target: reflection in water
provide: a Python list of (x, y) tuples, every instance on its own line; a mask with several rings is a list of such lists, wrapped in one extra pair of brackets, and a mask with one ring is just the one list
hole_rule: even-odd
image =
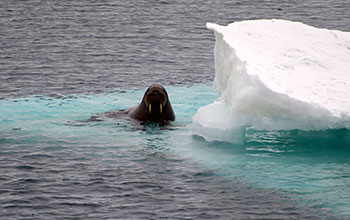
[(246, 137), (245, 144), (249, 149), (254, 150), (260, 150), (265, 149), (272, 152), (279, 153), (292, 153), (296, 154), (300, 153), (305, 154), (309, 153), (313, 155), (324, 154), (328, 154), (328, 155), (341, 152), (350, 152), (350, 129), (342, 129), (329, 130), (315, 131), (304, 131), (300, 130), (282, 131), (257, 131), (253, 129), (248, 130)]
[(299, 130), (285, 131), (259, 131), (252, 129), (248, 129), (245, 138), (245, 142), (241, 144), (233, 144), (221, 142), (206, 142), (202, 139), (198, 138), (193, 139), (192, 157), (209, 167), (215, 167), (220, 175), (240, 181), (253, 186), (261, 188), (278, 189), (299, 199), (305, 204), (311, 207), (322, 207), (328, 212), (335, 212), (338, 214), (346, 216), (350, 215), (350, 211), (346, 209), (350, 204), (350, 194), (348, 191), (350, 180), (350, 130), (344, 129), (321, 131), (310, 131), (308, 132)]

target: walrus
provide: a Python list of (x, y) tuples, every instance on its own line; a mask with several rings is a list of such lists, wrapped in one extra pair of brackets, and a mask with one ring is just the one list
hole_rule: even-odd
[(140, 104), (136, 106), (130, 108), (126, 110), (129, 117), (140, 121), (147, 122), (145, 121), (154, 122), (158, 122), (175, 121), (175, 115), (170, 102), (167, 92), (163, 86), (159, 84), (152, 84), (146, 91)]
[(121, 118), (121, 119), (126, 117), (130, 118), (135, 119), (142, 122), (142, 124), (146, 122), (157, 122), (162, 124), (166, 124), (171, 121), (175, 121), (175, 115), (170, 102), (167, 92), (163, 86), (159, 84), (152, 84), (146, 91), (140, 104), (125, 110), (114, 111), (110, 111), (100, 114), (91, 117), (88, 121), (100, 121), (104, 118)]

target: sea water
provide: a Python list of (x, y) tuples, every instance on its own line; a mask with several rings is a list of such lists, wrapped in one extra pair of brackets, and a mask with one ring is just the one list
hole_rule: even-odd
[[(350, 124), (350, 103), (347, 96), (350, 84), (350, 76), (348, 72), (350, 60), (350, 33), (326, 29), (320, 29), (297, 22), (271, 19), (235, 22), (225, 26), (208, 23), (207, 27), (214, 31), (216, 39), (215, 52), (215, 74), (214, 84), (220, 96), (215, 102), (200, 108), (193, 117), (194, 134), (208, 141), (213, 141), (237, 143), (244, 142), (245, 149), (249, 151), (248, 156), (267, 157), (248, 165), (250, 171), (247, 178), (262, 186), (273, 185), (281, 189), (290, 189), (300, 195), (308, 194), (314, 199), (328, 198), (328, 202), (334, 199), (336, 203), (342, 200), (342, 195), (333, 197), (339, 186), (339, 182), (334, 183), (333, 175), (340, 171), (341, 177), (346, 171), (347, 162), (339, 166), (334, 164), (332, 157), (345, 161), (349, 158), (350, 136), (349, 130)], [(234, 170), (231, 166), (232, 161), (238, 161), (233, 157), (228, 157), (226, 165), (223, 159), (218, 160), (222, 167), (230, 167), (229, 171)], [(342, 211), (347, 210), (349, 198), (344, 198)], [(265, 172), (272, 173), (278, 179), (265, 176)], [(312, 173), (304, 173), (302, 167), (306, 169)], [(340, 192), (346, 191), (346, 180), (344, 187)], [(336, 165), (329, 170), (329, 164)], [(249, 157), (243, 159), (245, 161), (250, 161)], [(314, 156), (322, 161), (314, 160)], [(279, 155), (276, 159), (272, 154)], [(233, 165), (241, 169), (240, 165)], [(338, 156), (336, 152), (342, 152)]]
[[(349, 171), (347, 128), (322, 132), (245, 130), (244, 135), (235, 136), (240, 142), (207, 142), (194, 133), (192, 117), (200, 107), (212, 104), (219, 97), (212, 85), (215, 71), (213, 51), (215, 42), (212, 31), (206, 29), (206, 21), (226, 25), (235, 21), (276, 18), (302, 22), (320, 28), (349, 31), (348, 0), (332, 1), (311, 0), (307, 1), (237, 1), (227, 0), (219, 1), (167, 0), (93, 1), (57, 0), (47, 1), (0, 1), (0, 219), (216, 219), (349, 219), (348, 199)], [(144, 126), (125, 120), (85, 121), (93, 115), (106, 111), (127, 108), (139, 102), (147, 86), (155, 82), (164, 84), (168, 90), (177, 118), (172, 127), (160, 127), (155, 124)]]
[[(100, 121), (87, 121), (92, 116), (106, 111), (124, 109), (139, 102), (145, 90), (126, 90), (90, 96), (75, 96), (63, 98), (34, 97), (0, 100), (1, 121), (2, 126), (0, 135), (2, 176), (1, 181), (1, 190), (2, 216), (8, 219), (13, 219), (17, 216), (39, 218), (54, 216), (85, 218), (107, 217), (120, 218), (126, 214), (131, 218), (190, 217), (225, 217), (260, 218), (265, 215), (269, 218), (297, 219), (310, 217), (314, 218), (335, 216), (345, 218), (349, 216), (350, 195), (347, 190), (350, 178), (349, 167), (349, 130), (343, 129), (326, 131), (321, 133), (296, 130), (286, 131), (262, 131), (251, 129), (246, 131), (242, 143), (216, 142), (207, 142), (194, 134), (191, 117), (199, 107), (210, 103), (219, 97), (211, 84), (197, 84), (190, 86), (167, 86), (169, 97), (178, 118), (170, 127), (160, 127), (156, 124), (142, 125), (123, 119), (107, 119)], [(210, 196), (222, 201), (215, 204), (210, 203)], [(181, 201), (194, 208), (181, 207)], [(221, 206), (222, 210), (218, 212), (216, 204)], [(65, 213), (69, 206), (72, 213)], [(159, 207), (153, 211), (150, 207)], [(219, 196), (222, 191), (227, 192)]]

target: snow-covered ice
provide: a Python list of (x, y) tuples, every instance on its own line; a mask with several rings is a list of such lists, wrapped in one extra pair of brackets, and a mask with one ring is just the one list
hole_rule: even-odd
[(207, 28), (214, 31), (216, 37), (215, 52), (215, 74), (214, 87), (220, 94), (220, 98), (215, 103), (200, 108), (193, 117), (194, 133), (202, 136), (209, 140), (226, 140), (231, 132), (233, 137), (233, 131), (248, 126), (258, 129), (267, 130), (283, 130), (287, 129), (318, 130), (342, 128), (350, 128), (350, 33), (341, 31), (316, 28), (299, 22), (271, 19), (273, 20), (254, 20), (235, 22), (227, 26), (222, 26), (207, 22)]

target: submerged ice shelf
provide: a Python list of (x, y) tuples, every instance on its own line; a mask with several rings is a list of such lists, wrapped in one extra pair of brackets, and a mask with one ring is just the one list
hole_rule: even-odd
[(207, 28), (214, 31), (216, 37), (215, 52), (215, 74), (214, 87), (220, 93), (220, 98), (215, 103), (200, 108), (193, 117), (194, 133), (200, 135), (209, 140), (227, 140), (243, 127), (250, 126), (256, 129), (267, 130), (287, 130), (291, 129), (312, 130), (318, 130), (344, 128), (350, 128), (350, 33), (333, 30), (315, 28), (302, 23), (274, 19), (270, 20), (256, 20), (235, 22), (227, 26), (222, 26), (207, 22)]

